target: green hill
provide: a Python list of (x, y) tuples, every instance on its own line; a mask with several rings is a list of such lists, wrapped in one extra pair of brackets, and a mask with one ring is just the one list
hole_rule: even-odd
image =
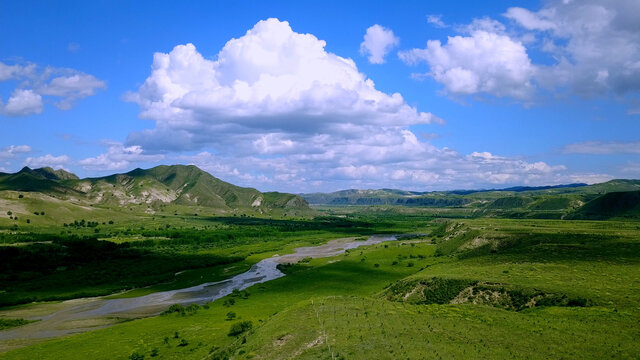
[(587, 203), (566, 217), (569, 219), (582, 219), (601, 220), (615, 218), (640, 218), (640, 191), (627, 191), (625, 192), (612, 192), (601, 196)]
[[(192, 165), (177, 165), (167, 166), (163, 165), (148, 169), (136, 169), (127, 173), (110, 175), (105, 177), (80, 179), (76, 176), (63, 170), (54, 170), (50, 168), (32, 169), (26, 167), (14, 174), (0, 174), (0, 198), (5, 198), (7, 202), (16, 197), (15, 192), (30, 193), (29, 199), (36, 197), (42, 202), (60, 202), (87, 207), (118, 208), (127, 207), (132, 211), (154, 212), (172, 206), (174, 211), (179, 208), (205, 208), (219, 210), (223, 212), (245, 210), (265, 213), (274, 210), (305, 210), (309, 208), (305, 200), (296, 195), (280, 193), (262, 193), (256, 189), (240, 187), (223, 181)], [(11, 209), (11, 203), (6, 203), (6, 208)]]

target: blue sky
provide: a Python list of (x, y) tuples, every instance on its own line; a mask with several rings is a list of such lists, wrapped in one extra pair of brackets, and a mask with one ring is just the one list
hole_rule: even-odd
[(538, 185), (640, 177), (640, 29), (633, 17), (640, 9), (638, 1), (529, 2), (518, 3), (461, 1), (439, 2), (324, 2), (150, 2), (101, 1), (29, 2), (0, 1), (0, 171), (13, 172), (26, 165), (62, 167), (83, 176), (97, 176), (160, 164), (193, 163), (228, 182), (262, 189), (294, 192), (390, 187), (418, 190), (501, 187), (521, 184)]

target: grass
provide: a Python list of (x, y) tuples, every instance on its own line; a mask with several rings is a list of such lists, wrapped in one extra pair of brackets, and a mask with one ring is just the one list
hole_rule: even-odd
[(3, 330), (11, 328), (25, 325), (32, 322), (34, 321), (32, 321), (21, 318), (15, 319), (6, 319), (0, 318), (0, 330)]
[[(209, 359), (231, 357), (235, 359), (269, 359), (274, 358), (331, 359), (518, 358), (636, 358), (640, 356), (640, 344), (635, 340), (640, 332), (640, 249), (637, 223), (630, 221), (567, 221), (551, 220), (469, 219), (432, 222), (418, 214), (378, 214), (374, 211), (358, 214), (346, 209), (347, 219), (370, 224), (386, 224), (369, 229), (429, 234), (423, 237), (355, 249), (336, 257), (311, 260), (286, 268), (287, 276), (247, 289), (249, 296), (235, 297), (233, 306), (223, 298), (189, 315), (174, 314), (131, 321), (100, 330), (51, 340), (0, 355), (7, 359), (125, 359), (135, 352), (150, 358), (155, 349), (158, 359)], [(494, 284), (502, 288), (558, 294), (590, 300), (588, 307), (542, 306), (514, 311), (487, 304), (460, 303), (416, 304), (384, 297), (385, 291), (403, 282), (428, 281), (444, 279), (446, 298), (468, 283)], [(252, 249), (257, 252), (244, 260), (245, 266), (273, 253), (291, 250), (297, 242), (278, 243), (278, 250), (259, 242), (241, 245), (245, 251)], [(324, 233), (308, 228), (299, 233), (301, 242), (307, 230), (312, 243), (323, 241), (325, 236), (349, 233), (329, 231)], [(232, 221), (218, 222), (218, 226), (279, 226), (262, 220), (242, 219), (242, 225)], [(221, 276), (222, 272), (200, 275), (197, 269), (183, 274), (185, 283), (198, 281), (198, 276)], [(228, 336), (235, 323), (248, 321), (253, 325), (236, 336)], [(237, 316), (231, 321), (227, 320), (231, 311)], [(294, 227), (301, 223), (282, 223)], [(433, 296), (442, 301), (439, 293)]]

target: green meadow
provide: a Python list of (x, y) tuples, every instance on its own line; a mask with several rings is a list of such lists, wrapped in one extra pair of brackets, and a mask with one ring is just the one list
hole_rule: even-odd
[[(318, 359), (581, 358), (635, 358), (640, 356), (640, 346), (636, 340), (640, 331), (640, 230), (636, 221), (584, 221), (492, 219), (445, 219), (423, 212), (379, 211), (333, 208), (334, 217), (310, 219), (270, 219), (246, 217), (194, 220), (194, 226), (216, 226), (228, 229), (245, 229), (255, 235), (239, 237), (239, 247), (225, 245), (224, 240), (210, 247), (205, 240), (179, 244), (169, 236), (147, 240), (142, 231), (128, 236), (144, 238), (130, 241), (119, 237), (116, 243), (147, 244), (149, 251), (164, 251), (168, 248), (239, 257), (240, 261), (189, 270), (165, 282), (117, 295), (134, 296), (220, 278), (244, 271), (249, 265), (275, 253), (291, 252), (295, 247), (322, 243), (332, 238), (363, 236), (375, 233), (412, 233), (420, 235), (351, 250), (338, 256), (313, 259), (282, 267), (286, 276), (206, 304), (179, 309), (167, 314), (124, 322), (103, 329), (47, 340), (1, 354), (0, 358), (13, 359), (277, 359)], [(265, 238), (252, 238), (264, 228)]]

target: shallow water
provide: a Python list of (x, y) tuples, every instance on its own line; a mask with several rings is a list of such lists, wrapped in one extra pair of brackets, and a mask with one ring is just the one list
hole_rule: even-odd
[(286, 276), (277, 268), (277, 264), (294, 263), (306, 257), (314, 258), (335, 256), (343, 253), (348, 249), (352, 249), (362, 246), (377, 244), (381, 242), (397, 240), (396, 236), (372, 236), (363, 242), (346, 239), (333, 240), (323, 245), (297, 248), (294, 253), (267, 258), (253, 265), (248, 271), (225, 280), (217, 282), (205, 283), (188, 288), (158, 292), (134, 298), (115, 299), (93, 298), (65, 301), (53, 311), (48, 314), (28, 318), (39, 322), (0, 332), (0, 352), (15, 347), (23, 346), (29, 343), (28, 339), (39, 339), (60, 336), (70, 333), (87, 331), (112, 325), (122, 318), (134, 318), (157, 315), (173, 304), (185, 304), (210, 302), (228, 295), (235, 289), (243, 290), (251, 286)]

